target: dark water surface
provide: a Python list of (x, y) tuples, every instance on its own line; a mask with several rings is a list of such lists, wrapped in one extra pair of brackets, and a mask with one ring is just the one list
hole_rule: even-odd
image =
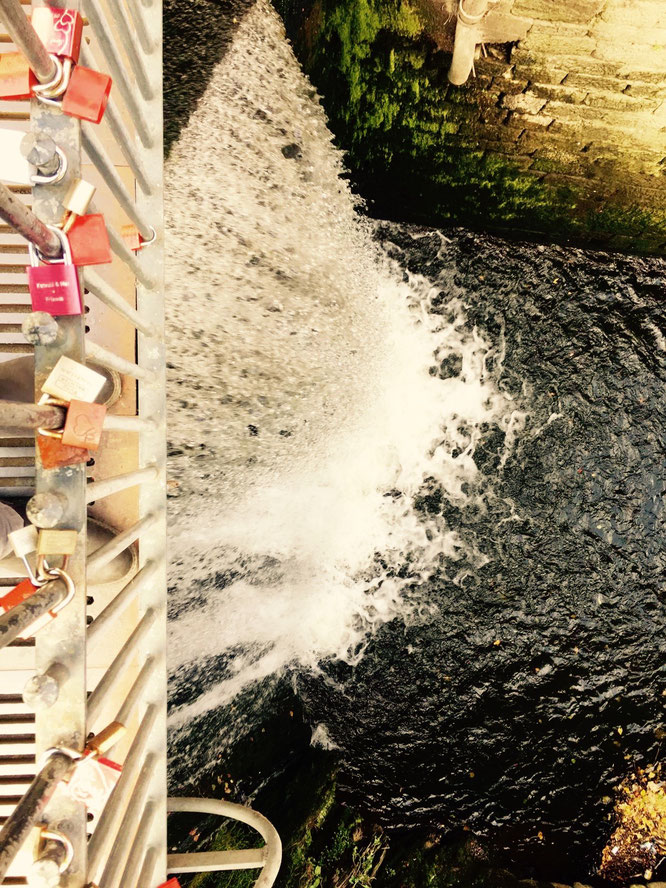
[(549, 876), (575, 877), (594, 868), (610, 830), (613, 787), (637, 765), (658, 759), (666, 689), (664, 598), (666, 539), (664, 532), (666, 329), (662, 262), (506, 241), (458, 231), (443, 252), (438, 232), (385, 224), (378, 237), (403, 267), (442, 285), (441, 312), (446, 312), (448, 286), (463, 289), (469, 321), (493, 340), (504, 334), (507, 349), (500, 384), (529, 403), (529, 423), (503, 468), (498, 471), (504, 433), (491, 427), (474, 455), (478, 466), (496, 481), (484, 515), (449, 506), (435, 483), (426, 483), (414, 506), (426, 517), (437, 515), (488, 554), (488, 564), (455, 582), (444, 568), (434, 566), (424, 592), (438, 612), (427, 625), (407, 626), (396, 620), (381, 628), (357, 668), (327, 664), (326, 679), (300, 675), (297, 686), (311, 721), (324, 723), (343, 757), (342, 782), (355, 802), (393, 827), (466, 827), (490, 837), (518, 867), (541, 860)]

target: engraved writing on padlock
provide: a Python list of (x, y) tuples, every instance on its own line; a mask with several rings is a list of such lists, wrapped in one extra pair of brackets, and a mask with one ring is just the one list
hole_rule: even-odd
[(75, 447), (82, 447), (91, 450), (98, 450), (104, 421), (107, 410), (103, 405), (72, 399), (69, 405), (61, 443)]
[(108, 101), (112, 85), (112, 79), (108, 75), (77, 65), (72, 72), (68, 87), (62, 101), (62, 110), (65, 114), (99, 124), (103, 117)]
[(78, 60), (83, 28), (83, 20), (79, 12), (72, 9), (49, 7), (39, 7), (32, 10), (31, 23), (48, 53), (68, 58), (75, 62)]
[(60, 358), (42, 386), (42, 392), (68, 402), (74, 399), (90, 402), (94, 401), (106, 382), (105, 376), (64, 355)]
[(46, 264), (40, 265), (38, 252), (32, 243), (28, 243), (31, 265), (26, 268), (33, 311), (46, 311), (55, 316), (69, 316), (82, 314), (82, 303), (77, 269), (73, 264), (67, 236), (56, 226), (47, 226), (51, 231), (55, 232), (60, 239), (63, 251), (63, 260), (47, 260), (41, 257)]

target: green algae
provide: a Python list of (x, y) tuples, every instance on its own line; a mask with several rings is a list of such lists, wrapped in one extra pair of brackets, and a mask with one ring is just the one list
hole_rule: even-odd
[(484, 75), (457, 89), (447, 82), (450, 56), (440, 50), (428, 34), (427, 24), (415, 2), (407, 0), (318, 0), (300, 16), (300, 25), (289, 0), (276, 0), (304, 67), (320, 93), (337, 141), (344, 150), (351, 177), (374, 216), (435, 226), (461, 224), (474, 229), (543, 234), (556, 241), (571, 239), (591, 245), (658, 254), (666, 242), (666, 214), (633, 205), (631, 196), (611, 186), (600, 191), (618, 194), (606, 200), (598, 189), (566, 176), (569, 167), (555, 158), (516, 156), (512, 115), (484, 90), (490, 79)]

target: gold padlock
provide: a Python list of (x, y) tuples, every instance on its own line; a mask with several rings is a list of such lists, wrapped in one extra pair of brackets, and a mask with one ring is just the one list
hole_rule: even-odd
[(63, 560), (61, 566), (61, 570), (66, 570), (69, 557), (75, 552), (78, 536), (78, 532), (74, 530), (50, 529), (40, 529), (37, 544), (37, 562), (36, 566), (37, 576), (43, 579), (48, 576), (46, 560), (47, 556), (62, 556)]
[(98, 756), (102, 755), (112, 748), (122, 737), (126, 733), (127, 729), (125, 725), (118, 721), (114, 721), (88, 740), (86, 744), (86, 749)]
[(88, 209), (96, 190), (95, 186), (88, 182), (82, 179), (76, 179), (72, 183), (63, 201), (63, 206), (67, 212), (62, 224), (62, 229), (66, 234), (70, 229), (78, 217), (85, 215)]

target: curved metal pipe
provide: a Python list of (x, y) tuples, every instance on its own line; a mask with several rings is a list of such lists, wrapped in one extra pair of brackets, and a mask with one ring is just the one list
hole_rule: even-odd
[(489, 0), (459, 0), (455, 36), (453, 55), (448, 75), (449, 82), (457, 86), (464, 84), (472, 71), (476, 46), (479, 42), (477, 26), (487, 13), (490, 4)]

